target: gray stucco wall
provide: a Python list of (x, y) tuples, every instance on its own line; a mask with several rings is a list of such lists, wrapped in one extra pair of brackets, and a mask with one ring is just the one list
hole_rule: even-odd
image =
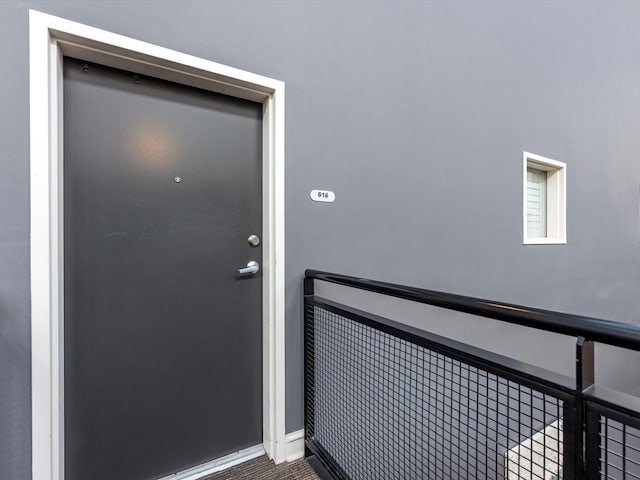
[[(32, 8), (286, 81), (287, 87), (286, 136), (287, 268), (287, 430), (292, 431), (302, 427), (301, 276), (306, 266), (446, 291), (638, 323), (640, 275), (639, 251), (640, 117), (640, 4), (628, 2), (372, 2), (20, 1), (0, 2), (0, 40), (2, 87), (0, 91), (0, 322), (0, 479), (30, 479), (30, 429), (28, 111), (28, 8)], [(521, 155), (524, 149), (568, 164), (568, 246), (522, 246)], [(307, 194), (315, 187), (335, 190), (335, 204), (312, 203)]]

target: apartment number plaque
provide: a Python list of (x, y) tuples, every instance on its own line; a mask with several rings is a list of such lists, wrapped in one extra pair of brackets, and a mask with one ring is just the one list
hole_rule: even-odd
[(310, 195), (311, 199), (316, 202), (322, 202), (331, 203), (335, 201), (335, 194), (333, 191), (325, 190), (311, 190)]

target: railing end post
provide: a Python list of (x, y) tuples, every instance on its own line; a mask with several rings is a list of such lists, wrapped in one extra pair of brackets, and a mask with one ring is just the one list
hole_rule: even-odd
[(314, 294), (314, 279), (305, 275), (303, 285), (303, 331), (304, 339), (303, 343), (304, 353), (304, 412), (305, 434), (305, 456), (308, 458), (311, 453), (308, 449), (306, 441), (313, 439), (314, 435), (315, 417), (315, 317), (313, 308), (310, 304), (310, 299)]
[(314, 279), (306, 276), (304, 278), (303, 288), (303, 292), (304, 296), (313, 295), (314, 295)]

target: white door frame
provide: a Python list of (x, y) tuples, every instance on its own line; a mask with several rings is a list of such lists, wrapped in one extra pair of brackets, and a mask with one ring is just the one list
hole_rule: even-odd
[(62, 57), (66, 55), (113, 67), (131, 70), (147, 75), (262, 103), (263, 107), (263, 444), (268, 455), (278, 463), (287, 459), (285, 435), (284, 210), (284, 83), (279, 81), (32, 10), (29, 17), (30, 95), (31, 306), (32, 397), (32, 480), (64, 480), (64, 428), (63, 269), (63, 144)]

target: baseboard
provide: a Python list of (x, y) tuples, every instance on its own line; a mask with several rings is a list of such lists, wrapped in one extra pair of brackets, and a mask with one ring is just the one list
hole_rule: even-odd
[(201, 465), (196, 466), (186, 470), (160, 478), (159, 480), (197, 480), (214, 473), (258, 457), (264, 455), (265, 452), (262, 444), (261, 444), (226, 456)]
[(302, 458), (304, 455), (304, 429), (300, 429), (300, 430), (286, 434), (285, 438), (286, 446), (285, 450), (286, 454), (286, 461), (288, 462), (296, 460)]

